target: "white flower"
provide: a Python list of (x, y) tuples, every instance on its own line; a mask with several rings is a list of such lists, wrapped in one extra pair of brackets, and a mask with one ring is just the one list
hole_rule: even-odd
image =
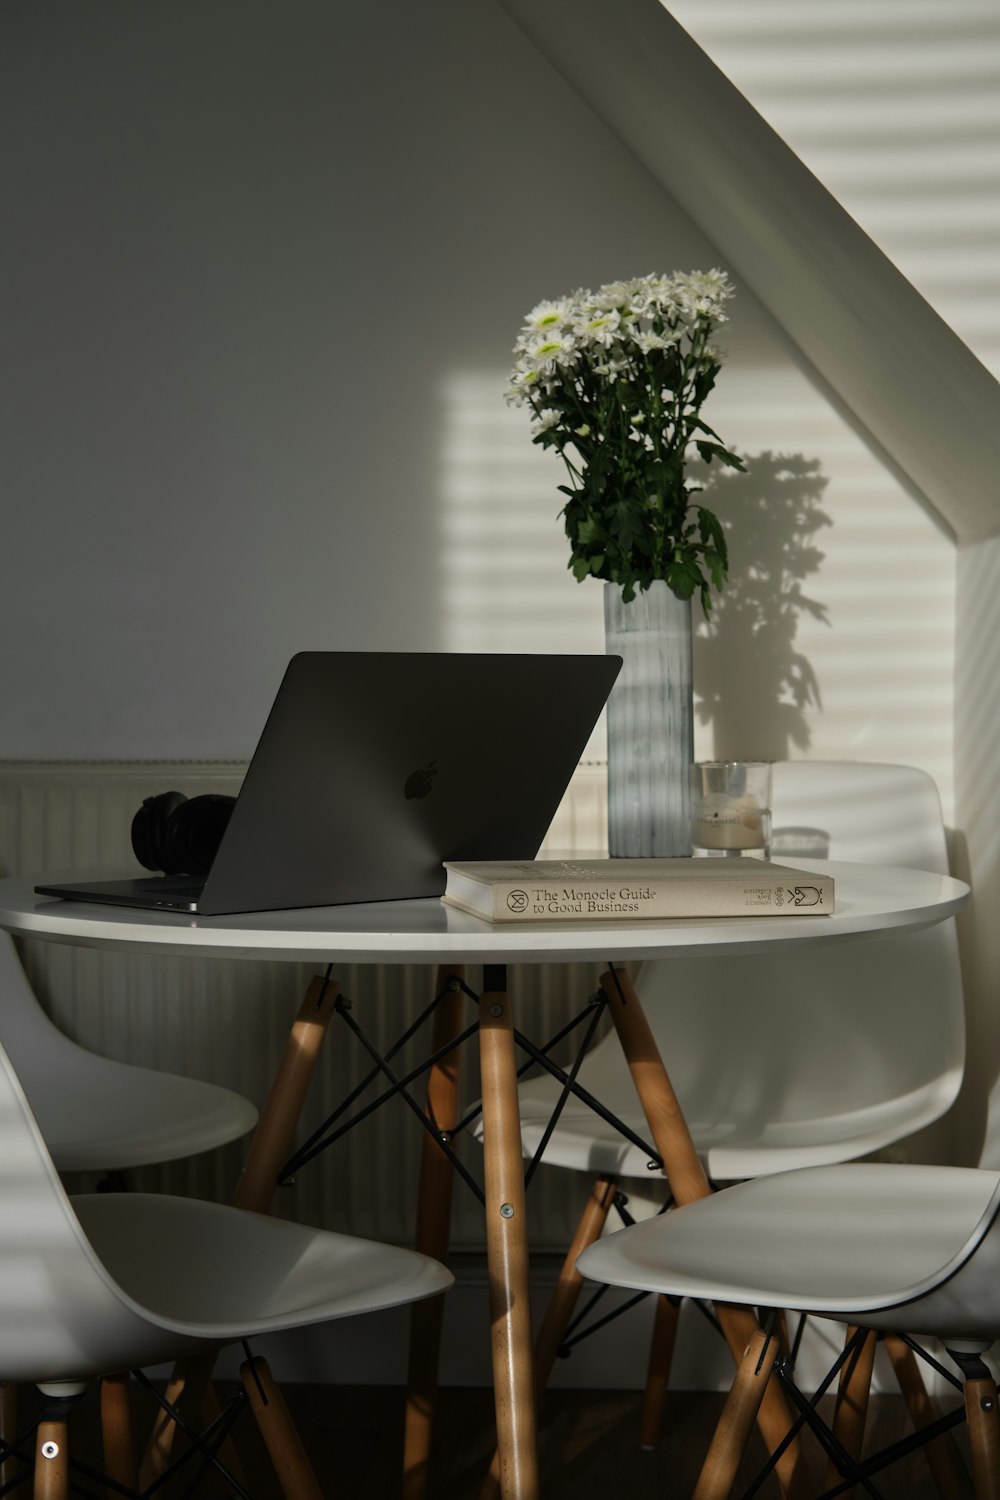
[(595, 308), (606, 310), (617, 310), (625, 317), (634, 317), (640, 315), (647, 299), (645, 283), (643, 279), (634, 279), (611, 282), (602, 286), (589, 299)]
[(544, 371), (552, 371), (556, 365), (569, 363), (575, 358), (576, 350), (572, 340), (558, 333), (554, 333), (537, 339), (527, 349), (528, 356), (535, 368)]
[(611, 358), (594, 365), (595, 372), (613, 384), (620, 376), (629, 372), (629, 366), (628, 361), (620, 358)]
[(641, 352), (645, 354), (664, 349), (677, 342), (676, 337), (669, 337), (653, 332), (646, 332), (638, 331), (633, 336), (634, 342)]
[(510, 384), (505, 394), (505, 399), (509, 405), (524, 405), (532, 388), (537, 388), (541, 378), (538, 370), (523, 370), (516, 367), (510, 378)]
[(525, 333), (528, 337), (532, 335), (545, 334), (554, 331), (571, 322), (575, 311), (575, 306), (572, 298), (567, 297), (559, 299), (542, 301), (525, 318)]
[(581, 342), (596, 344), (608, 348), (619, 329), (621, 320), (619, 312), (615, 309), (606, 309), (587, 307), (578, 316), (574, 326), (574, 333)]
[[(672, 557), (684, 567), (684, 586), (696, 584), (707, 612), (711, 587), (720, 587), (726, 568), (725, 550), (707, 521), (692, 522), (692, 497), (700, 487), (686, 482), (684, 471), (697, 432), (708, 430), (698, 414), (722, 359), (710, 344), (732, 290), (723, 271), (642, 275), (537, 304), (517, 335), (507, 400), (529, 408), (531, 439), (562, 456), (570, 476), (562, 492), (585, 503), (562, 507), (576, 577), (592, 576), (594, 520), (611, 519), (598, 562), (601, 578), (628, 578), (643, 585), (647, 576), (663, 577)], [(637, 540), (653, 505), (662, 509), (664, 544), (651, 551)], [(708, 445), (722, 466), (743, 469), (742, 461), (720, 445)], [(630, 525), (614, 523), (619, 507), (630, 517)]]
[(706, 318), (716, 322), (726, 321), (723, 305), (733, 294), (733, 289), (725, 273), (717, 269), (705, 272), (676, 273), (674, 279), (677, 302), (685, 316), (692, 318)]
[(538, 416), (531, 421), (529, 429), (533, 438), (538, 436), (558, 425), (561, 419), (559, 412), (551, 409), (544, 409)]
[(648, 316), (655, 312), (664, 301), (668, 301), (672, 290), (670, 280), (653, 274), (638, 279), (635, 283), (632, 300), (633, 304), (643, 316)]

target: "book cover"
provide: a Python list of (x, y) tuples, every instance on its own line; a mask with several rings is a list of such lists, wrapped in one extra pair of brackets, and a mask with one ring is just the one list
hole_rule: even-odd
[(445, 862), (446, 888), (442, 901), (493, 922), (599, 920), (635, 921), (643, 918), (818, 915), (831, 914), (835, 906), (833, 877), (756, 859), (717, 859), (683, 857), (670, 859), (636, 859)]

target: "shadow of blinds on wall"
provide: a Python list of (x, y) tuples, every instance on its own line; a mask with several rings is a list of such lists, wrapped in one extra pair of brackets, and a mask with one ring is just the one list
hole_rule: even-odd
[(666, 8), (994, 375), (1000, 375), (1000, 12), (995, 0), (909, 0), (905, 7), (893, 0), (764, 0), (748, 8), (741, 0), (666, 0)]
[[(457, 372), (442, 387), (443, 433), (440, 521), (442, 645), (448, 651), (599, 653), (604, 651), (602, 584), (578, 584), (568, 569), (569, 548), (560, 514), (564, 498), (556, 488), (565, 478), (560, 461), (532, 445), (526, 413), (505, 406), (508, 370), (501, 366), (494, 370)], [(585, 760), (605, 755), (603, 717), (585, 752)]]

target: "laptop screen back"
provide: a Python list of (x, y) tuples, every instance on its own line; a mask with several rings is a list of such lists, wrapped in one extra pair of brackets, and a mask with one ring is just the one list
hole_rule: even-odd
[(531, 858), (537, 851), (621, 666), (618, 656), (304, 652), (291, 659), (196, 909), (206, 915), (441, 894), (444, 884), (443, 860)]

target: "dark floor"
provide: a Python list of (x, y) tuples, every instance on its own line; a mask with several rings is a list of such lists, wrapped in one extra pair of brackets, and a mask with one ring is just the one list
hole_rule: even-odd
[[(542, 1500), (687, 1500), (724, 1398), (715, 1394), (673, 1393), (663, 1437), (656, 1452), (641, 1452), (638, 1446), (639, 1392), (550, 1391), (543, 1397), (540, 1442)], [(325, 1496), (332, 1500), (399, 1500), (403, 1393), (396, 1388), (308, 1386), (285, 1386), (284, 1393), (312, 1460)], [(489, 1391), (463, 1388), (440, 1391), (428, 1500), (477, 1500), (493, 1445), (492, 1404)], [(281, 1500), (281, 1493), (251, 1418), (245, 1415), (237, 1429), (237, 1448), (252, 1500)], [(930, 1500), (935, 1494), (923, 1456), (915, 1453), (878, 1477), (876, 1492), (887, 1500)], [(869, 1430), (880, 1448), (909, 1430), (899, 1397), (875, 1395), (870, 1408)], [(74, 1415), (74, 1452), (98, 1463), (96, 1394), (87, 1393)], [(211, 1479), (197, 1493), (206, 1500), (222, 1500), (234, 1492), (219, 1479)], [(108, 1490), (85, 1479), (77, 1493), (103, 1500)], [(183, 1484), (157, 1490), (156, 1495), (179, 1497), (188, 1493), (189, 1474)], [(152, 1419), (144, 1397), (136, 1400), (137, 1426)], [(825, 1471), (810, 1440), (808, 1453), (817, 1480)], [(768, 1480), (759, 1492), (763, 1500), (774, 1500), (778, 1493), (774, 1480)], [(748, 1464), (743, 1485), (734, 1495), (742, 1494), (754, 1471)], [(811, 1493), (819, 1495), (825, 1487), (817, 1482)]]

